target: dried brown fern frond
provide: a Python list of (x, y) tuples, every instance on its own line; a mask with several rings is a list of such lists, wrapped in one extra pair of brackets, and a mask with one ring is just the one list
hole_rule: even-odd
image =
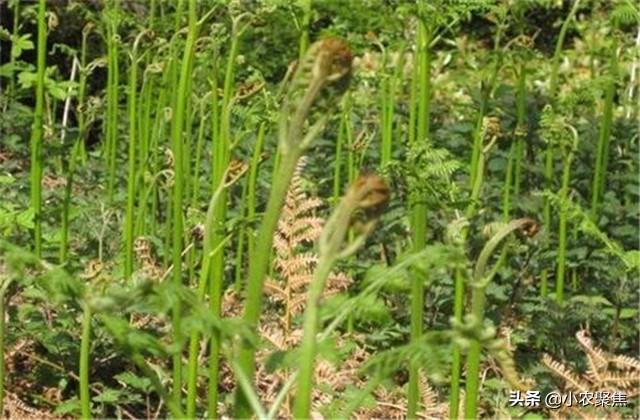
[(585, 392), (589, 391), (589, 382), (584, 381), (577, 375), (576, 375), (562, 363), (555, 360), (549, 355), (545, 353), (542, 360), (545, 365), (565, 382), (565, 387), (576, 391)]
[[(309, 197), (304, 188), (303, 172), (306, 162), (304, 158), (299, 161), (294, 174), (285, 201), (274, 238), (274, 248), (276, 252), (274, 263), (275, 275), (267, 280), (265, 289), (272, 302), (284, 305), (283, 322), (288, 330), (291, 326), (291, 318), (304, 310), (306, 302), (306, 290), (313, 277), (313, 272), (318, 260), (317, 254), (309, 250), (309, 246), (318, 239), (324, 224), (324, 220), (314, 214), (317, 209), (322, 206), (322, 201), (316, 198)], [(345, 290), (352, 281), (349, 277), (341, 273), (332, 273), (329, 278), (325, 296)]]
[(5, 401), (4, 413), (0, 413), (0, 418), (30, 420), (44, 420), (62, 418), (54, 415), (50, 412), (38, 409), (30, 406), (23, 401), (15, 393), (10, 392), (9, 391), (5, 397)]
[(142, 237), (137, 237), (134, 242), (134, 251), (135, 257), (140, 268), (133, 274), (138, 277), (148, 280), (156, 281), (160, 281), (164, 273), (161, 267), (152, 254), (151, 244), (148, 238)]
[[(585, 393), (617, 393), (624, 396), (627, 400), (638, 395), (640, 387), (640, 361), (629, 356), (609, 354), (594, 344), (585, 330), (581, 330), (576, 333), (576, 338), (587, 358), (588, 370), (582, 374), (573, 372), (566, 364), (555, 360), (547, 354), (543, 355), (542, 363), (563, 380), (565, 389)], [(568, 416), (589, 419), (602, 417), (604, 411), (607, 418), (620, 418), (619, 414), (615, 412), (615, 407), (605, 405), (598, 407), (596, 403), (596, 407), (563, 407), (558, 411), (552, 414), (564, 419)]]
[(421, 396), (422, 403), (426, 412), (433, 410), (436, 406), (438, 398), (437, 394), (430, 385), (424, 370), (420, 369), (419, 374), (419, 388)]
[(610, 362), (617, 366), (619, 369), (640, 371), (640, 361), (631, 357), (623, 355), (617, 355), (611, 359), (610, 358)]
[(606, 354), (600, 349), (593, 345), (591, 339), (587, 335), (585, 330), (581, 330), (576, 333), (576, 337), (578, 342), (583, 348), (587, 357), (592, 370), (596, 373), (600, 369), (606, 368), (608, 361)]

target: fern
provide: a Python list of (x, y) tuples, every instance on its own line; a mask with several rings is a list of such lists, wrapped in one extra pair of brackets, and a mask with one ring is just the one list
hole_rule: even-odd
[(437, 148), (427, 142), (410, 146), (405, 163), (401, 165), (400, 171), (408, 184), (408, 190), (413, 192), (412, 201), (423, 200), (425, 196), (429, 202), (440, 203), (451, 199), (457, 194), (457, 185), (452, 181), (453, 176), (462, 166), (461, 162), (453, 159), (449, 151), (443, 148)]
[[(314, 252), (304, 252), (306, 247), (313, 243), (319, 236), (324, 223), (323, 219), (312, 213), (322, 205), (322, 201), (317, 198), (308, 197), (303, 188), (302, 172), (306, 161), (301, 159), (295, 172), (290, 185), (274, 239), (274, 249), (276, 254), (274, 260), (275, 276), (266, 281), (266, 290), (272, 301), (284, 304), (285, 308), (282, 317), (282, 323), (286, 331), (290, 331), (292, 324), (292, 317), (299, 314), (304, 310), (307, 287), (311, 280), (318, 257)], [(326, 290), (325, 296), (345, 290), (352, 281), (349, 277), (342, 273), (333, 273), (329, 278)]]
[(610, 17), (610, 21), (616, 26), (620, 27), (634, 25), (640, 23), (640, 12), (638, 9), (637, 5), (632, 4), (630, 1), (625, 0), (617, 4), (611, 12)]
[[(628, 356), (610, 354), (593, 344), (585, 329), (576, 333), (576, 338), (587, 357), (589, 367), (585, 373), (581, 374), (573, 372), (565, 363), (557, 361), (547, 354), (542, 357), (543, 364), (562, 380), (566, 389), (581, 392), (607, 392), (616, 391), (625, 394), (627, 398), (633, 398), (639, 394), (640, 382), (640, 360), (635, 359)], [(582, 413), (576, 412), (575, 407), (563, 407), (557, 415), (567, 415), (570, 410), (571, 415), (584, 417)]]
[[(637, 270), (640, 269), (640, 252), (636, 250), (627, 251), (616, 241), (608, 237), (606, 233), (602, 232), (589, 216), (578, 204), (569, 201), (563, 204), (567, 206), (568, 214), (568, 218), (576, 223), (581, 232), (601, 242), (605, 246), (604, 250), (611, 255), (617, 257), (624, 265), (627, 271)], [(547, 191), (542, 194), (549, 199), (552, 205), (557, 206), (561, 205), (558, 195), (551, 192)]]

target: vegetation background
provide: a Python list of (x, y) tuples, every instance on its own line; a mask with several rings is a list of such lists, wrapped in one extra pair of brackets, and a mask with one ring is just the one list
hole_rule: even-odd
[[(0, 0), (0, 410), (8, 418), (249, 418), (477, 418), (639, 418), (639, 248), (640, 12), (637, 3), (625, 0), (324, 1), (106, 0)], [(514, 391), (595, 393), (590, 404), (552, 409), (510, 403)]]

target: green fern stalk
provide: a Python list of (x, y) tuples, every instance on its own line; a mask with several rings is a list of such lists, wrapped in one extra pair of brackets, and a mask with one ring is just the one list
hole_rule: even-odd
[(500, 45), (504, 28), (502, 24), (498, 24), (496, 34), (494, 40), (494, 51), (496, 54), (495, 62), (486, 87), (482, 95), (480, 106), (477, 117), (476, 124), (473, 134), (473, 146), (470, 167), (470, 186), (472, 189), (476, 182), (475, 176), (478, 174), (478, 164), (482, 150), (483, 134), (483, 122), (488, 109), (490, 99), (497, 82), (498, 74), (503, 62), (504, 52)]
[[(347, 93), (345, 100), (345, 107), (344, 107), (341, 121), (344, 125), (348, 153), (347, 154), (347, 181), (349, 185), (355, 180), (357, 168), (357, 161), (356, 150), (357, 146), (355, 143), (353, 132), (353, 126), (351, 117), (352, 107), (352, 101), (351, 94)], [(338, 205), (338, 200), (336, 200), (335, 205)], [(340, 191), (337, 197), (341, 196)]]
[[(249, 226), (255, 215), (255, 193), (257, 172), (261, 156), (265, 133), (265, 123), (261, 123), (258, 132), (249, 169), (249, 175), (246, 179), (243, 188), (241, 199), (241, 209), (240, 213), (244, 220), (239, 229), (238, 241), (236, 255), (235, 280), (235, 287), (237, 292), (241, 292), (243, 285), (245, 254), (247, 247), (250, 251), (253, 248), (251, 243), (253, 234)], [(253, 210), (249, 210), (249, 206), (254, 206)], [(245, 242), (249, 244), (245, 247)]]
[[(274, 233), (289, 185), (299, 159), (324, 126), (337, 98), (333, 91), (326, 92), (333, 101), (326, 102), (321, 116), (305, 131), (305, 122), (319, 96), (325, 93), (328, 84), (338, 84), (337, 88), (345, 88), (350, 75), (352, 58), (350, 50), (344, 43), (336, 39), (329, 38), (318, 42), (311, 46), (300, 63), (291, 83), (289, 92), (285, 98), (281, 112), (280, 133), (278, 151), (281, 159), (276, 172), (264, 215), (259, 229), (254, 251), (250, 259), (244, 321), (255, 330), (261, 313), (262, 293), (264, 278), (268, 268)], [(255, 364), (255, 350), (246, 342), (239, 352), (239, 367), (245, 375), (253, 376)], [(243, 392), (239, 389), (236, 394), (235, 417), (245, 418), (251, 415), (251, 407)]]
[(125, 258), (124, 275), (126, 280), (130, 279), (133, 272), (133, 256), (134, 226), (136, 195), (137, 171), (137, 167), (136, 163), (137, 159), (136, 150), (139, 141), (137, 135), (137, 125), (138, 121), (137, 114), (137, 76), (138, 62), (137, 51), (140, 40), (145, 33), (141, 32), (135, 39), (131, 53), (131, 61), (129, 77), (128, 109), (129, 127), (128, 152), (127, 189), (127, 203), (125, 217), (124, 239), (125, 251)]
[(511, 210), (512, 194), (518, 195), (521, 181), (521, 164), (523, 148), (523, 144), (525, 117), (526, 81), (526, 69), (524, 59), (520, 67), (518, 74), (516, 101), (516, 126), (513, 135), (508, 160), (507, 170), (503, 187), (503, 216), (506, 222), (510, 219)]
[(74, 144), (67, 164), (66, 172), (66, 182), (64, 191), (62, 215), (61, 232), (60, 257), (60, 263), (63, 264), (67, 263), (69, 248), (70, 212), (72, 197), (72, 190), (76, 166), (82, 155), (81, 145), (84, 141), (81, 136)]
[[(431, 55), (429, 49), (431, 38), (431, 31), (426, 22), (421, 18), (418, 23), (417, 46), (417, 59), (415, 65), (419, 66), (417, 88), (416, 136), (414, 140), (416, 143), (429, 142), (429, 127), (431, 84)], [(424, 308), (424, 278), (416, 274), (412, 280), (411, 293), (411, 342), (417, 342), (422, 335)], [(426, 247), (427, 211), (426, 205), (415, 190), (412, 194), (415, 201), (412, 205), (411, 212), (411, 234), (414, 253)], [(416, 417), (419, 399), (419, 366), (411, 363), (409, 371), (407, 418), (412, 419)]]
[(0, 413), (4, 413), (5, 382), (5, 357), (4, 359), (5, 351), (5, 315), (5, 299), (6, 291), (10, 283), (9, 279), (5, 278), (1, 280), (0, 287), (0, 354), (4, 355), (0, 359)]
[(195, 181), (192, 190), (191, 207), (196, 208), (200, 195), (200, 183), (199, 181), (201, 173), (201, 167), (205, 136), (205, 128), (207, 120), (206, 113), (209, 97), (211, 93), (210, 91), (200, 102), (198, 108), (198, 118), (199, 122), (197, 131), (196, 150), (194, 162), (194, 168), (192, 174), (192, 179)]
[(558, 236), (559, 240), (557, 255), (556, 290), (556, 301), (561, 304), (564, 300), (564, 289), (565, 277), (567, 238), (568, 199), (571, 166), (573, 158), (574, 152), (577, 148), (578, 140), (578, 133), (571, 125), (565, 126), (570, 130), (573, 137), (571, 147), (564, 147), (562, 185), (559, 194), (560, 207), (559, 218), (559, 232)]
[[(486, 244), (479, 256), (474, 270), (472, 287), (473, 291), (471, 309), (471, 321), (477, 330), (481, 329), (484, 323), (485, 292), (488, 285), (495, 274), (495, 268), (486, 275), (486, 270), (489, 259), (494, 253), (497, 247), (508, 235), (517, 230), (521, 230), (536, 223), (530, 219), (524, 218), (514, 220), (509, 223), (498, 231)], [(482, 343), (479, 337), (475, 337), (471, 342), (467, 359), (467, 377), (465, 391), (465, 396), (464, 419), (473, 419), (477, 418), (477, 407), (480, 363), (482, 348)]]
[[(449, 419), (457, 419), (458, 415), (460, 396), (460, 378), (462, 366), (462, 352), (460, 346), (454, 342), (452, 353), (452, 365), (449, 402)], [(455, 321), (461, 322), (464, 310), (464, 290), (465, 280), (464, 273), (462, 268), (456, 268), (454, 272), (454, 310), (453, 316)]]
[[(154, 115), (149, 142), (149, 149), (150, 155), (145, 159), (145, 163), (152, 174), (159, 174), (161, 163), (164, 158), (161, 154), (162, 149), (161, 146), (167, 124), (165, 120), (165, 115), (163, 111), (169, 104), (170, 93), (169, 88), (169, 82), (170, 72), (166, 71), (163, 75), (160, 84), (161, 88), (155, 101)], [(151, 218), (150, 216), (148, 231), (154, 232), (158, 230), (157, 225), (160, 221), (158, 218), (159, 195), (160, 193), (158, 188), (154, 188), (152, 184), (146, 185), (145, 181), (145, 193), (151, 197), (150, 210)], [(147, 231), (145, 226), (147, 222), (144, 217), (146, 206), (139, 206), (143, 211), (139, 220), (141, 223), (142, 229), (136, 231), (139, 236)], [(164, 262), (168, 266), (168, 252)], [(169, 66), (171, 62), (167, 62), (165, 65)], [(172, 60), (171, 56), (168, 60)]]
[[(516, 130), (525, 130), (526, 126), (526, 87), (527, 69), (525, 60), (522, 60), (518, 74), (516, 109)], [(522, 172), (523, 168), (522, 161), (524, 157), (524, 139), (525, 133), (516, 131), (516, 144), (514, 168), (513, 187), (513, 193), (517, 198), (520, 194), (520, 190), (522, 183)]]
[[(555, 48), (554, 55), (552, 59), (552, 63), (550, 79), (550, 84), (548, 96), (550, 103), (554, 106), (556, 99), (556, 95), (558, 80), (558, 73), (565, 37), (570, 24), (578, 10), (580, 0), (575, 1), (561, 28)], [(551, 189), (553, 177), (553, 146), (548, 145), (545, 154), (544, 176), (546, 189)], [(544, 201), (543, 220), (543, 225), (549, 227), (551, 222), (551, 209), (549, 200), (546, 197)], [(545, 267), (541, 273), (541, 287), (540, 291), (542, 296), (546, 296), (548, 287), (548, 271)]]
[(312, 15), (312, 0), (300, 0), (299, 4), (303, 10), (303, 15), (302, 22), (300, 26), (299, 51), (299, 60), (302, 60), (309, 46), (309, 28)]
[[(182, 258), (183, 236), (183, 188), (185, 179), (183, 160), (183, 133), (186, 104), (191, 94), (187, 90), (188, 80), (191, 76), (189, 70), (193, 59), (195, 42), (198, 34), (198, 27), (196, 23), (196, 0), (189, 0), (189, 26), (185, 48), (181, 64), (177, 94), (173, 109), (173, 118), (171, 130), (171, 140), (174, 163), (175, 181), (172, 194), (172, 210), (173, 216), (172, 233), (172, 245), (173, 281), (177, 287), (182, 284)], [(177, 351), (173, 356), (173, 387), (172, 394), (173, 402), (181, 408), (182, 366), (182, 351)], [(172, 312), (172, 322), (174, 343), (182, 343), (181, 320), (181, 302), (176, 298)]]
[(617, 73), (617, 45), (615, 41), (611, 47), (611, 53), (609, 63), (609, 77), (606, 88), (604, 100), (603, 114), (600, 125), (594, 174), (592, 183), (591, 194), (591, 207), (590, 212), (593, 220), (597, 221), (599, 213), (600, 202), (604, 189), (608, 164), (608, 153), (611, 135), (611, 129), (613, 118), (613, 108), (616, 85)]
[[(485, 147), (480, 152), (476, 169), (477, 173), (474, 177), (474, 184), (471, 191), (470, 201), (465, 213), (465, 219), (470, 220), (476, 215), (484, 182), (485, 168), (489, 153), (495, 144), (496, 137), (493, 137)], [(452, 377), (450, 391), (450, 410), (449, 415), (452, 419), (457, 418), (458, 410), (462, 358), (460, 346), (455, 342), (453, 346), (452, 367)], [(461, 267), (457, 267), (454, 276), (454, 320), (459, 323), (462, 319), (464, 310), (465, 278), (464, 272)], [(461, 243), (466, 244), (469, 231), (466, 226), (461, 233)], [(481, 138), (485, 138), (485, 130), (482, 130)]]
[[(223, 87), (223, 95), (220, 113), (220, 123), (217, 140), (214, 145), (214, 165), (213, 180), (215, 186), (224, 182), (224, 174), (229, 164), (230, 158), (231, 136), (230, 132), (233, 88), (234, 86), (236, 57), (238, 53), (239, 40), (246, 26), (241, 24), (243, 16), (239, 15), (233, 18), (231, 36), (231, 44), (228, 57)], [(218, 380), (219, 374), (220, 342), (219, 332), (214, 331), (211, 338), (209, 357), (208, 416), (217, 418), (218, 398)], [(210, 310), (214, 316), (218, 317), (220, 312), (225, 261), (224, 250), (212, 256), (209, 284), (209, 298)], [(220, 224), (225, 222), (227, 211), (227, 196), (226, 190), (221, 193), (220, 205), (215, 208), (215, 218)], [(224, 239), (224, 233), (219, 226), (214, 227), (212, 238), (212, 246), (217, 247)]]
[(39, 0), (38, 7), (37, 24), (38, 28), (37, 33), (38, 40), (37, 45), (36, 91), (36, 100), (30, 145), (31, 151), (31, 172), (30, 185), (31, 199), (30, 206), (33, 212), (34, 222), (34, 252), (39, 259), (42, 254), (42, 192), (41, 188), (42, 178), (42, 152), (43, 142), (44, 88), (46, 63), (47, 33), (46, 19), (45, 15), (46, 11), (46, 0)]
[[(398, 61), (395, 65), (394, 71), (390, 74), (383, 76), (381, 94), (381, 136), (382, 141), (381, 152), (381, 159), (380, 164), (385, 165), (391, 160), (393, 149), (392, 143), (394, 132), (394, 123), (393, 125), (396, 104), (398, 87), (402, 81), (402, 73), (404, 65), (403, 59), (404, 55), (404, 47), (400, 47), (399, 52)], [(385, 56), (385, 61), (389, 58)]]
[(119, 76), (118, 49), (118, 0), (112, 0), (107, 3), (107, 10), (105, 14), (105, 21), (107, 28), (107, 59), (108, 65), (107, 98), (106, 133), (105, 156), (107, 171), (107, 198), (109, 203), (112, 203), (115, 184), (116, 174), (117, 138), (118, 116), (118, 98)]
[[(247, 202), (247, 219), (251, 225), (256, 217), (257, 195), (257, 180), (262, 151), (265, 139), (266, 127), (265, 123), (261, 123), (258, 131), (258, 135), (250, 165), (247, 179), (248, 183)], [(253, 228), (247, 229), (248, 243), (248, 255), (253, 255), (255, 244), (255, 237)]]
[[(151, 138), (153, 130), (152, 125), (152, 113), (153, 105), (157, 99), (154, 94), (157, 94), (156, 84), (155, 67), (147, 64), (143, 73), (141, 90), (138, 107), (138, 133), (140, 147), (139, 148), (138, 159), (139, 173), (143, 174), (149, 167), (151, 148)], [(149, 56), (147, 56), (145, 61), (149, 61)]]
[(346, 134), (347, 116), (345, 115), (346, 111), (346, 99), (343, 103), (342, 113), (336, 139), (334, 159), (333, 185), (331, 206), (337, 206), (341, 195), (342, 181), (342, 151), (344, 147), (344, 141)]
[(82, 324), (82, 331), (80, 347), (79, 366), (79, 388), (81, 412), (81, 419), (91, 419), (90, 389), (89, 388), (90, 360), (91, 330), (92, 315), (91, 310), (87, 304), (83, 305)]
[[(220, 204), (222, 192), (234, 181), (232, 180), (227, 183), (220, 184), (213, 193), (210, 199), (205, 219), (202, 258), (199, 275), (197, 294), (199, 302), (205, 304), (206, 289), (210, 275), (211, 262), (213, 257), (221, 252), (224, 247), (231, 237), (230, 235), (219, 242), (218, 246), (214, 248), (212, 242), (212, 235), (215, 229), (215, 224), (219, 222), (215, 217), (216, 209)], [(200, 339), (198, 331), (191, 332), (189, 343), (188, 370), (187, 375), (187, 418), (195, 418), (196, 414), (199, 343)]]
[[(83, 29), (81, 46), (80, 59), (79, 80), (77, 101), (78, 111), (86, 109), (86, 98), (88, 75), (87, 61), (88, 41), (88, 36), (93, 28), (93, 24), (87, 24)], [(78, 135), (80, 160), (83, 165), (86, 164), (87, 159), (86, 144), (87, 124), (85, 112), (77, 112), (76, 116), (78, 123)]]
[(375, 175), (368, 174), (360, 176), (350, 187), (338, 206), (327, 221), (318, 240), (318, 261), (307, 294), (307, 300), (303, 326), (303, 336), (300, 347), (300, 367), (297, 390), (294, 404), (293, 417), (299, 419), (310, 418), (311, 398), (317, 341), (317, 332), (319, 327), (320, 303), (327, 280), (335, 263), (340, 259), (348, 257), (360, 248), (375, 225), (376, 216), (368, 217), (360, 233), (351, 241), (347, 241), (347, 234), (351, 226), (354, 214), (359, 210), (368, 210), (362, 205), (369, 201), (372, 194), (380, 194), (382, 201), (375, 206), (385, 206), (389, 196), (388, 188), (381, 179)]

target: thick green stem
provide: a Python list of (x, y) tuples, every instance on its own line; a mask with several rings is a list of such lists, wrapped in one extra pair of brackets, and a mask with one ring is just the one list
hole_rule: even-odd
[[(261, 123), (248, 174), (247, 213), (247, 218), (250, 224), (253, 224), (256, 216), (257, 194), (257, 180), (262, 150), (264, 142), (266, 128), (265, 123)], [(247, 229), (248, 243), (248, 256), (253, 255), (255, 244), (254, 228)]]
[[(300, 348), (300, 369), (298, 379), (298, 385), (293, 412), (294, 418), (309, 418), (310, 413), (317, 341), (317, 333), (319, 326), (320, 303), (327, 280), (336, 261), (353, 253), (363, 244), (375, 221), (369, 220), (364, 230), (357, 238), (343, 246), (349, 230), (353, 214), (358, 210), (361, 202), (371, 191), (371, 182), (367, 182), (366, 178), (360, 178), (364, 181), (360, 183), (357, 181), (353, 183), (325, 225), (318, 241), (318, 249), (319, 257), (307, 295), (303, 329), (303, 336)], [(376, 182), (376, 188), (387, 187)], [(375, 175), (370, 177), (375, 180)]]
[(302, 22), (300, 26), (299, 51), (299, 60), (302, 60), (309, 46), (309, 29), (312, 12), (312, 0), (303, 0), (299, 2), (303, 9), (303, 15)]
[(518, 77), (517, 91), (516, 108), (516, 131), (515, 135), (516, 147), (514, 167), (513, 193), (517, 198), (520, 194), (520, 190), (522, 183), (522, 170), (523, 168), (522, 161), (524, 157), (524, 139), (526, 135), (526, 87), (527, 69), (525, 60), (522, 60)]
[(465, 391), (465, 398), (464, 419), (473, 419), (477, 418), (477, 408), (479, 377), (479, 372), (482, 349), (482, 343), (479, 337), (484, 321), (485, 291), (496, 270), (492, 270), (486, 275), (486, 269), (489, 259), (493, 254), (498, 245), (512, 232), (535, 223), (533, 220), (524, 218), (524, 219), (513, 220), (495, 234), (486, 244), (478, 258), (473, 276), (473, 293), (471, 311), (471, 318), (478, 331), (476, 335), (471, 341), (467, 358), (467, 375)]
[(591, 208), (590, 214), (593, 221), (597, 222), (601, 197), (604, 191), (604, 187), (608, 162), (608, 155), (613, 117), (613, 111), (617, 72), (617, 57), (616, 52), (617, 46), (615, 41), (611, 49), (611, 54), (609, 64), (609, 78), (605, 93), (603, 114), (600, 125), (594, 174), (592, 183), (591, 194)]
[(565, 150), (565, 155), (563, 161), (564, 165), (563, 169), (562, 184), (559, 194), (559, 241), (557, 255), (556, 290), (556, 301), (561, 305), (564, 300), (564, 291), (567, 241), (567, 223), (569, 203), (569, 189), (571, 166), (574, 152), (577, 148), (579, 139), (577, 130), (568, 124), (567, 129), (571, 132), (572, 138), (571, 148)]
[(564, 164), (564, 168), (563, 173), (561, 190), (559, 195), (560, 203), (559, 226), (559, 240), (557, 256), (556, 289), (556, 301), (561, 304), (564, 300), (565, 267), (566, 263), (567, 221), (567, 209), (566, 200), (568, 200), (568, 192), (570, 177), (571, 158), (566, 158)]
[(311, 396), (313, 385), (313, 374), (315, 365), (316, 339), (316, 334), (319, 324), (319, 302), (323, 293), (326, 280), (329, 276), (334, 263), (334, 256), (327, 256), (319, 260), (307, 296), (308, 305), (305, 311), (304, 324), (303, 323), (304, 334), (300, 349), (300, 371), (294, 409), (294, 418), (304, 419), (309, 417), (311, 402)]
[(0, 355), (3, 355), (0, 358), (0, 413), (4, 413), (5, 381), (5, 362), (4, 358), (5, 352), (5, 293), (7, 289), (8, 285), (8, 279), (3, 279), (4, 284), (0, 284)]
[(90, 362), (91, 327), (92, 315), (90, 308), (85, 304), (83, 312), (82, 331), (80, 347), (79, 374), (79, 388), (82, 419), (91, 419), (90, 391), (89, 384)]
[[(224, 175), (230, 160), (231, 134), (231, 109), (233, 105), (232, 97), (235, 78), (235, 67), (239, 42), (242, 30), (239, 26), (241, 17), (235, 17), (233, 22), (231, 44), (228, 57), (223, 88), (223, 93), (218, 140), (214, 145), (214, 166), (213, 179), (214, 185), (222, 184), (224, 180)], [(218, 406), (218, 385), (220, 348), (221, 344), (219, 332), (214, 331), (211, 338), (209, 360), (208, 413), (210, 417), (216, 418)], [(220, 317), (222, 289), (224, 277), (225, 256), (223, 251), (217, 253), (212, 257), (209, 284), (209, 301), (211, 313), (216, 317)], [(220, 224), (224, 223), (227, 213), (227, 197), (226, 190), (221, 192), (220, 205), (215, 207), (215, 219)], [(217, 247), (224, 241), (225, 233), (220, 225), (213, 227), (212, 246)]]
[(42, 175), (42, 159), (44, 100), (44, 87), (45, 77), (47, 41), (47, 30), (45, 14), (46, 10), (46, 0), (39, 0), (38, 7), (38, 16), (37, 18), (38, 26), (36, 92), (36, 100), (30, 145), (31, 149), (31, 201), (30, 205), (34, 216), (34, 251), (37, 257), (41, 258), (42, 252), (42, 193), (41, 189)]
[(118, 61), (118, 0), (113, 0), (107, 3), (108, 6), (106, 14), (108, 57), (107, 55), (108, 67), (107, 94), (106, 136), (105, 157), (108, 174), (107, 175), (107, 199), (111, 204), (115, 187), (116, 173), (118, 111), (119, 64)]
[[(194, 48), (198, 30), (196, 23), (196, 0), (189, 0), (189, 29), (181, 65), (178, 88), (178, 94), (173, 109), (173, 121), (171, 135), (175, 177), (172, 204), (173, 220), (172, 233), (172, 245), (173, 281), (177, 287), (182, 284), (182, 258), (183, 236), (183, 192), (184, 182), (183, 147), (183, 133), (186, 104), (191, 92), (187, 91), (188, 80), (191, 76), (189, 71), (193, 58)], [(173, 403), (181, 409), (182, 367), (182, 351), (176, 351), (172, 358), (173, 372)], [(181, 304), (177, 298), (171, 311), (174, 343), (182, 343), (181, 318)]]
[[(452, 352), (452, 365), (450, 389), (450, 396), (449, 419), (457, 419), (458, 415), (460, 399), (460, 378), (462, 366), (462, 352), (459, 345), (454, 344)], [(462, 268), (458, 267), (455, 271), (454, 276), (454, 320), (461, 323), (464, 309), (464, 292), (465, 286), (464, 273)]]
[[(205, 229), (204, 231), (203, 246), (197, 294), (199, 302), (204, 306), (205, 300), (206, 288), (210, 274), (210, 270), (212, 257), (219, 253), (230, 238), (228, 235), (215, 249), (212, 245), (212, 235), (216, 221), (216, 207), (220, 205), (221, 194), (227, 185), (221, 184), (213, 193), (209, 202), (208, 208), (204, 225)], [(199, 333), (195, 331), (191, 333), (189, 345), (187, 391), (187, 418), (194, 418), (196, 414), (196, 407), (198, 368), (199, 342)]]
[(497, 55), (493, 69), (486, 88), (482, 95), (479, 112), (477, 116), (476, 125), (473, 134), (473, 146), (470, 167), (470, 185), (472, 188), (475, 183), (475, 177), (478, 172), (477, 167), (482, 153), (483, 143), (483, 136), (484, 132), (483, 128), (485, 115), (486, 115), (490, 100), (496, 85), (499, 71), (502, 66), (504, 53), (500, 46), (503, 30), (503, 24), (498, 24), (496, 34), (494, 40), (494, 50)]
[[(454, 420), (458, 415), (460, 397), (459, 393), (460, 389), (460, 375), (462, 371), (462, 353), (459, 345), (454, 343), (453, 347), (452, 366), (452, 374), (450, 390), (450, 407), (449, 417)], [(469, 220), (474, 217), (478, 206), (484, 180), (484, 171), (485, 163), (488, 158), (487, 155), (493, 144), (489, 144), (481, 153), (476, 170), (477, 174), (474, 177), (475, 182), (472, 189), (469, 204), (465, 212), (465, 218)], [(455, 271), (454, 282), (454, 318), (456, 322), (462, 322), (464, 310), (465, 281), (465, 275), (462, 267), (457, 267)], [(466, 244), (468, 233), (468, 228), (464, 228), (461, 233), (461, 243)]]
[[(394, 118), (396, 103), (397, 90), (402, 80), (404, 49), (400, 47), (398, 61), (396, 62), (394, 71), (390, 74), (383, 76), (381, 94), (381, 159), (380, 164), (385, 165), (391, 160), (393, 149), (393, 138)], [(385, 57), (385, 62), (390, 57)]]
[[(418, 143), (429, 142), (429, 129), (431, 86), (431, 55), (429, 49), (431, 38), (430, 28), (424, 20), (420, 20), (418, 24), (417, 47), (418, 83), (417, 81), (418, 97), (416, 123), (417, 129), (414, 141)], [(411, 224), (413, 251), (421, 251), (426, 245), (427, 215), (427, 207), (418, 190), (412, 192), (413, 200), (411, 212)], [(412, 280), (411, 293), (411, 324), (410, 331), (412, 343), (417, 342), (422, 335), (424, 307), (424, 278), (415, 273)], [(407, 419), (415, 418), (417, 411), (420, 392), (419, 387), (419, 366), (411, 363), (409, 372)]]
[[(562, 51), (565, 37), (571, 21), (577, 12), (579, 6), (580, 0), (575, 0), (573, 5), (561, 28), (555, 48), (551, 69), (550, 82), (548, 97), (551, 104), (554, 105), (556, 101), (556, 95), (558, 80), (558, 74)], [(544, 176), (546, 189), (551, 189), (553, 178), (553, 145), (548, 144), (545, 154), (545, 161)], [(550, 201), (546, 198), (544, 199), (543, 222), (544, 226), (550, 227), (551, 220)], [(548, 288), (548, 271), (546, 268), (541, 271), (541, 281), (540, 292), (542, 296), (546, 296)]]
[[(313, 45), (300, 63), (280, 112), (280, 132), (278, 150), (280, 161), (274, 174), (272, 187), (265, 212), (258, 233), (255, 249), (250, 261), (244, 317), (244, 321), (252, 330), (256, 330), (261, 311), (263, 282), (269, 266), (273, 237), (291, 179), (301, 155), (324, 127), (329, 115), (319, 116), (314, 123), (306, 123), (312, 107), (327, 84), (337, 80), (342, 80), (351, 71), (351, 52), (345, 44), (335, 39), (329, 39)], [(253, 376), (255, 365), (255, 349), (248, 343), (243, 343), (239, 355), (239, 368), (243, 374)], [(235, 417), (245, 418), (251, 415), (251, 408), (246, 396), (242, 390), (238, 390), (236, 394)], [(326, 92), (330, 99), (340, 99), (336, 92)], [(324, 106), (335, 104), (325, 102)]]
[[(245, 222), (241, 229), (239, 237), (236, 260), (235, 287), (237, 292), (241, 291), (243, 287), (243, 280), (246, 251), (251, 255), (253, 248), (253, 230), (250, 226), (255, 217), (256, 195), (256, 184), (258, 171), (261, 159), (262, 150), (265, 136), (265, 123), (261, 123), (258, 132), (250, 164), (249, 171), (243, 190), (242, 199), (242, 209), (241, 213), (244, 217)], [(245, 240), (247, 244), (245, 247)]]
[[(268, 269), (269, 259), (273, 236), (290, 181), (292, 177), (299, 158), (300, 152), (290, 150), (287, 154), (283, 151), (281, 163), (273, 180), (273, 184), (265, 212), (259, 228), (254, 251), (251, 255), (247, 288), (244, 319), (252, 327), (256, 329), (261, 310), (263, 278)], [(239, 356), (240, 368), (246, 374), (255, 371), (254, 349), (247, 344), (241, 348)], [(236, 399), (236, 418), (244, 418), (250, 416), (250, 409), (243, 393), (239, 392)]]
[(128, 159), (127, 182), (127, 204), (125, 218), (124, 240), (125, 250), (125, 262), (124, 271), (125, 279), (130, 279), (133, 272), (133, 256), (134, 226), (136, 194), (136, 180), (137, 176), (136, 159), (137, 161), (136, 150), (138, 141), (137, 134), (137, 101), (136, 97), (137, 83), (137, 46), (143, 32), (135, 40), (131, 55), (131, 62), (129, 78), (128, 111), (129, 124)]
[(344, 146), (344, 140), (346, 133), (347, 116), (345, 114), (345, 107), (343, 107), (343, 111), (338, 130), (335, 148), (334, 168), (333, 177), (333, 182), (332, 205), (337, 206), (338, 204), (342, 186), (342, 150)]

